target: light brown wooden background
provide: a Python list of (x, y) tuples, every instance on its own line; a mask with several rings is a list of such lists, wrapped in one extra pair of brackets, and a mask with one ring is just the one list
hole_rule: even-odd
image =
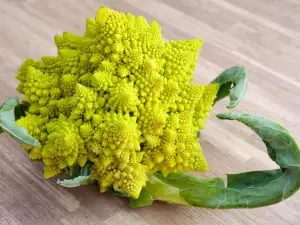
[[(149, 20), (157, 19), (163, 27), (163, 34), (166, 39), (204, 38), (204, 45), (195, 74), (196, 82), (206, 84), (228, 66), (243, 65), (249, 70), (249, 88), (244, 100), (235, 110), (257, 114), (274, 119), (283, 124), (300, 142), (300, 0), (125, 0), (121, 1), (111, 0), (0, 0), (0, 102), (16, 94), (15, 88), (18, 83), (14, 76), (22, 61), (29, 57), (38, 58), (44, 55), (53, 55), (57, 53), (52, 36), (66, 31), (71, 31), (77, 34), (83, 34), (86, 17), (93, 17), (99, 6), (108, 6), (121, 11), (144, 16)], [(284, 202), (273, 206), (255, 209), (213, 210), (176, 206), (157, 202), (150, 208), (128, 209), (126, 200), (106, 194), (101, 194), (89, 188), (66, 189), (55, 184), (55, 180), (44, 180), (40, 164), (29, 161), (25, 152), (13, 141), (5, 135), (0, 136), (0, 224), (17, 225), (81, 225), (95, 224), (112, 225), (125, 224), (136, 225), (157, 224), (200, 225), (263, 224), (300, 224), (300, 192)], [(220, 121), (213, 115), (226, 111), (227, 98), (216, 106), (202, 136), (202, 144), (212, 171), (203, 175), (210, 177), (250, 170), (275, 168), (275, 166), (267, 156), (265, 148), (257, 136), (241, 124), (236, 122)]]

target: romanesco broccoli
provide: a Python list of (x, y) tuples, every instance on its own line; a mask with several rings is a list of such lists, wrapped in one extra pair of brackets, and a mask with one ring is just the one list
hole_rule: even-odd
[(91, 179), (98, 181), (101, 193), (112, 187), (121, 189), (134, 198), (138, 197), (149, 176), (158, 170), (166, 175), (171, 172), (192, 170), (199, 171), (206, 171), (208, 167), (197, 138), (196, 133), (208, 118), (208, 113), (211, 109), (219, 87), (218, 83), (202, 86), (188, 83), (193, 79), (197, 58), (203, 42), (197, 39), (164, 42), (161, 33), (161, 28), (155, 20), (149, 24), (142, 16), (137, 17), (101, 7), (94, 20), (87, 18), (85, 36), (77, 36), (69, 32), (64, 32), (62, 36), (56, 36), (55, 41), (58, 51), (58, 56), (46, 56), (37, 61), (28, 58), (20, 68), (16, 77), (20, 82), (17, 90), (25, 95), (24, 100), (29, 106), (26, 116), (18, 120), (17, 124), (22, 126), (41, 143), (40, 147), (27, 147), (31, 160), (42, 160), (44, 164), (44, 176), (48, 178), (59, 174), (64, 169), (76, 164), (84, 166), (87, 160), (92, 161)]

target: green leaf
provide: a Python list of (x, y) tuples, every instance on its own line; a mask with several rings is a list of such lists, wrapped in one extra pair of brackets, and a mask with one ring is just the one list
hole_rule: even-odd
[[(149, 178), (149, 181), (146, 186), (144, 190), (150, 193), (153, 199), (175, 204), (188, 205), (188, 203), (181, 197), (179, 193), (179, 189), (173, 186), (161, 181), (156, 175), (153, 175), (153, 176)], [(159, 173), (156, 174), (159, 176)]]
[(227, 108), (234, 108), (241, 100), (245, 94), (247, 89), (248, 84), (248, 80), (247, 71), (244, 67), (235, 66), (237, 67), (232, 67), (224, 71), (210, 83), (215, 84), (220, 84), (220, 87), (216, 98), (214, 103), (228, 96), (229, 96), (230, 100), (230, 102)]
[(117, 188), (113, 188), (115, 187), (111, 188), (112, 193), (115, 195), (125, 197), (130, 197), (126, 192), (121, 189)]
[(87, 161), (85, 165), (82, 167), (77, 164), (72, 165), (70, 168), (70, 175), (72, 179), (77, 177), (80, 176), (89, 176), (90, 174), (90, 168), (92, 164), (90, 161)]
[[(218, 114), (217, 117), (224, 120), (237, 120), (244, 124), (254, 131), (261, 137), (267, 148), (270, 157), (282, 168), (273, 170), (255, 171), (237, 174), (231, 174), (227, 175), (227, 188), (221, 179), (202, 179), (183, 173), (174, 173), (164, 176), (160, 173), (156, 173), (151, 179), (156, 179), (156, 183), (150, 182), (145, 188), (152, 196), (154, 200), (160, 200), (185, 205), (191, 205), (199, 207), (214, 208), (251, 208), (265, 206), (275, 204), (288, 198), (298, 191), (300, 187), (300, 149), (291, 134), (281, 125), (269, 119), (254, 115), (239, 113), (226, 113), (222, 114)], [(171, 189), (173, 194), (164, 197)]]
[(222, 114), (218, 114), (217, 117), (223, 120), (236, 120), (243, 123), (250, 128), (260, 136), (267, 147), (268, 153), (271, 159), (273, 159), (280, 167), (285, 168), (300, 167), (300, 151), (299, 147), (290, 133), (281, 125), (272, 120), (268, 119), (258, 116), (249, 114), (235, 113), (226, 113)]
[(89, 161), (87, 161), (85, 165), (81, 168), (80, 175), (83, 176), (89, 176), (90, 174), (90, 168), (92, 165), (93, 164)]
[(71, 188), (73, 187), (77, 187), (81, 185), (84, 185), (89, 184), (89, 180), (90, 176), (79, 176), (73, 179), (66, 179), (61, 181), (59, 180), (58, 179), (57, 184), (58, 184), (62, 186)]
[(217, 95), (214, 101), (214, 104), (218, 101), (230, 95), (230, 91), (232, 87), (233, 83), (231, 82), (230, 82), (220, 85), (220, 87), (218, 91)]
[(21, 118), (23, 116), (25, 116), (25, 111), (24, 113), (23, 106), (21, 104), (17, 104), (14, 109), (14, 116), (15, 120), (17, 120)]
[[(231, 188), (238, 189), (239, 189), (251, 187), (258, 187), (263, 186), (267, 184), (271, 181), (278, 178), (278, 177), (282, 175), (282, 172), (279, 168), (275, 170), (257, 171), (241, 173), (239, 174), (231, 174), (227, 175), (228, 185), (226, 186)], [(250, 177), (251, 179), (248, 178)]]
[(224, 187), (225, 185), (222, 179), (218, 178), (211, 179), (207, 180), (198, 179), (197, 177), (193, 176), (187, 174), (182, 172), (172, 173), (167, 176), (168, 177), (163, 176), (163, 174), (157, 172), (154, 176), (168, 184), (180, 189), (184, 189), (188, 188), (192, 186), (201, 186), (209, 188)]
[(133, 208), (144, 206), (148, 206), (152, 205), (153, 201), (153, 199), (150, 193), (144, 190), (143, 189), (140, 193), (140, 194), (138, 199), (130, 198), (130, 201), (129, 205), (132, 209)]
[(19, 108), (18, 99), (17, 97), (11, 97), (6, 101), (0, 109), (0, 128), (3, 130), (15, 139), (19, 141), (24, 144), (34, 146), (40, 146), (40, 143), (27, 133), (26, 129), (20, 126), (16, 125), (15, 120), (15, 111), (17, 111), (17, 116), (18, 118), (21, 114), (21, 108)]
[(72, 179), (73, 179), (81, 175), (81, 167), (77, 164), (73, 165), (70, 167), (70, 175)]

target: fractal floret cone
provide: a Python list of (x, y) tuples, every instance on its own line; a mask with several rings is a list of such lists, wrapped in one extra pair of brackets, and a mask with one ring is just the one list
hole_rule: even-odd
[(101, 6), (94, 19), (88, 18), (86, 22), (86, 30), (84, 36), (77, 36), (69, 32), (64, 32), (62, 36), (56, 36), (55, 41), (58, 51), (58, 56), (46, 56), (37, 61), (29, 59), (24, 62), (16, 76), (20, 83), (17, 90), (24, 95), (24, 101), (28, 106), (27, 115), (18, 120), (17, 124), (26, 128), (29, 133), (41, 143), (41, 147), (26, 147), (32, 160), (41, 160), (44, 164), (44, 176), (48, 178), (60, 174), (64, 169), (77, 165), (83, 167), (88, 161), (92, 163), (91, 178), (99, 183), (101, 193), (113, 187), (122, 190), (134, 198), (138, 198), (150, 175), (158, 171), (165, 175), (179, 171), (208, 171), (208, 166), (197, 137), (197, 131), (203, 128), (219, 88), (218, 83), (202, 86), (191, 83), (202, 41), (198, 39), (173, 41), (164, 42), (160, 26), (155, 20), (148, 24), (145, 18), (122, 13)]

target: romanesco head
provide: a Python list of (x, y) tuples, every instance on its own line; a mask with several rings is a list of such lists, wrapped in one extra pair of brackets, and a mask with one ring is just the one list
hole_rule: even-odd
[(77, 164), (83, 167), (88, 160), (92, 162), (91, 179), (98, 181), (101, 193), (112, 187), (122, 189), (134, 198), (138, 197), (150, 174), (159, 171), (166, 175), (171, 172), (187, 170), (206, 171), (208, 167), (195, 133), (204, 127), (204, 123), (207, 119), (218, 90), (219, 85), (210, 85), (202, 86), (189, 83), (192, 79), (202, 41), (197, 39), (164, 42), (160, 26), (155, 20), (148, 24), (145, 18), (122, 13), (102, 7), (98, 11), (95, 19), (87, 18), (85, 36), (77, 36), (69, 32), (64, 32), (62, 36), (56, 36), (55, 41), (58, 51), (58, 56), (44, 57), (37, 61), (29, 59), (24, 62), (16, 76), (20, 83), (17, 90), (25, 95), (24, 100), (29, 106), (27, 115), (16, 122), (41, 142), (41, 147), (28, 148), (31, 159), (44, 161), (45, 178), (55, 176), (62, 170)]

